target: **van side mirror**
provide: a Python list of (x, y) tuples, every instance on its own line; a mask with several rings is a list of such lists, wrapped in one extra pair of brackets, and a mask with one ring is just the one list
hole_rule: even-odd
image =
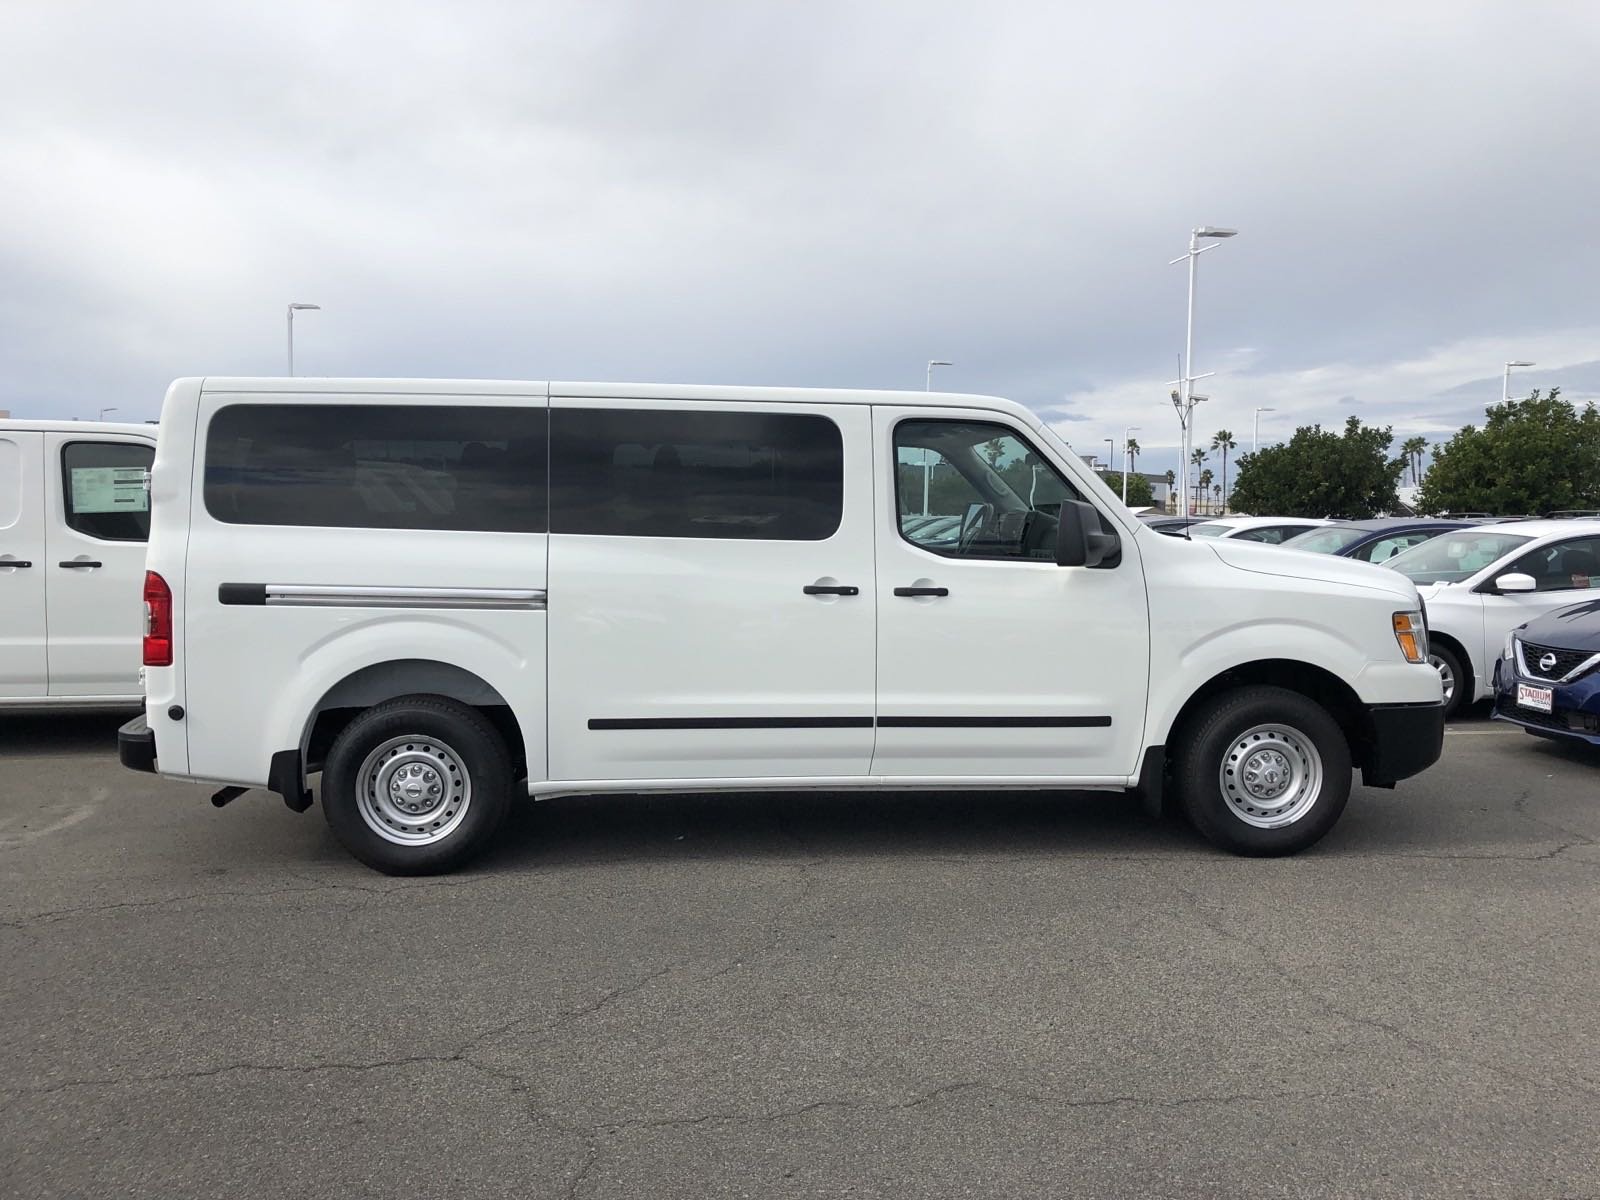
[(1495, 578), (1494, 583), (1496, 590), (1502, 593), (1525, 593), (1537, 591), (1537, 581), (1531, 576), (1518, 572), (1509, 572)]
[(1055, 559), (1058, 565), (1087, 567), (1114, 566), (1120, 559), (1120, 541), (1115, 533), (1104, 532), (1100, 515), (1092, 504), (1064, 499), (1060, 506)]

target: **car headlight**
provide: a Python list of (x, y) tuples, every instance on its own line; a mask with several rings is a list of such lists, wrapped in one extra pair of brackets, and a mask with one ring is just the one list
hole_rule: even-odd
[(1392, 624), (1395, 638), (1406, 660), (1411, 663), (1423, 663), (1427, 661), (1427, 641), (1425, 624), (1420, 610), (1393, 613)]

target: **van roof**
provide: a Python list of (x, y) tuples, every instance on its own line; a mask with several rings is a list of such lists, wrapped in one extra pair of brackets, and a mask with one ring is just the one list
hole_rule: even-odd
[(944, 407), (1013, 407), (1015, 402), (987, 395), (906, 391), (635, 383), (557, 382), (490, 380), (277, 377), (207, 377), (199, 381), (205, 393), (261, 393), (315, 395), (383, 394), (420, 395), (549, 396), (563, 398), (695, 400), (758, 400), (768, 402), (860, 404), (887, 403)]
[(76, 420), (68, 418), (42, 419), (28, 419), (0, 418), (0, 430), (23, 432), (98, 433), (136, 434), (152, 438), (157, 436), (158, 426), (152, 423), (115, 422), (92, 420)]

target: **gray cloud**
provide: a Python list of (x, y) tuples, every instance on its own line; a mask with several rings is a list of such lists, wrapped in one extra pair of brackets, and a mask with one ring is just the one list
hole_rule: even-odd
[(1576, 121), (1591, 103), (1600, 14), (1589, 6), (1358, 2), (1332, 9), (1230, 2), (1078, 8), (1039, 4), (850, 4), (642, 3), (161, 5), (158, 9), (62, 3), (9, 11), (0, 45), (0, 162), (4, 160), (0, 408), (67, 415), (115, 403), (128, 415), (151, 415), (174, 375), (280, 372), (284, 302), (323, 303), (300, 324), (299, 357), (306, 372), (680, 380), (917, 388), (928, 357), (952, 358), (944, 386), (1013, 396), (1074, 427), (1086, 447), (1136, 424), (1152, 471), (1178, 435), (1165, 392), (1183, 340), (1183, 271), (1167, 266), (1195, 222), (1238, 224), (1243, 235), (1201, 260), (1196, 369), (1218, 369), (1201, 422), (1247, 439), (1255, 406), (1277, 407), (1263, 435), (1348, 414), (1409, 428), (1449, 409), (1444, 396), (1498, 398), (1497, 361), (1530, 356), (1543, 365), (1518, 381), (1594, 393), (1600, 241), (1589, 235), (1600, 167)]

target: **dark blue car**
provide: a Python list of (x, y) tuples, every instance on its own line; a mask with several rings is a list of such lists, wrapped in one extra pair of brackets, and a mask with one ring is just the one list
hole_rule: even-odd
[(1532, 734), (1560, 740), (1574, 740), (1600, 746), (1600, 600), (1592, 600), (1546, 614), (1510, 632), (1495, 670), (1495, 697), (1493, 717), (1521, 725)]
[(1473, 525), (1471, 521), (1447, 519), (1407, 518), (1379, 518), (1336, 523), (1302, 533), (1280, 544), (1286, 547), (1379, 563), (1407, 549), (1447, 532)]

